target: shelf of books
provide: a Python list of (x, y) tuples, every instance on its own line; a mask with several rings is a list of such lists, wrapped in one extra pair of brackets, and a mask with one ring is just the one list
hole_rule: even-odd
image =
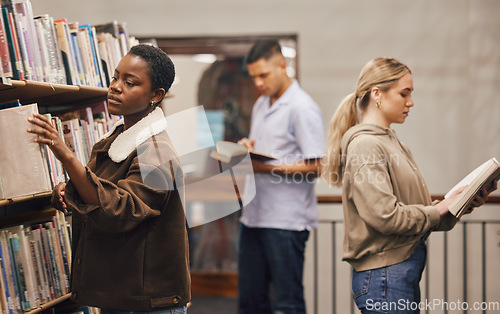
[(83, 164), (87, 164), (92, 146), (104, 133), (108, 132), (118, 117), (111, 116), (107, 111), (106, 96), (111, 74), (121, 58), (137, 41), (128, 34), (125, 23), (112, 22), (100, 25), (92, 25), (60, 19), (56, 20), (47, 14), (34, 15), (30, 0), (1, 0), (0, 5), (0, 133), (2, 137), (0, 144), (0, 313), (35, 313), (47, 310), (70, 298), (71, 240), (71, 219), (49, 205), (52, 188), (59, 183), (67, 181), (67, 176), (61, 164), (47, 147), (34, 142), (35, 136), (25, 130), (31, 127), (27, 119), (35, 113), (44, 114), (58, 131), (66, 144)]

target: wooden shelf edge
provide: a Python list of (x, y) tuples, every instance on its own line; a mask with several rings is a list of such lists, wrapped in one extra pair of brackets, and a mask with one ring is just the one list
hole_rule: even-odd
[(36, 102), (40, 105), (45, 106), (59, 105), (68, 103), (93, 101), (95, 99), (104, 99), (108, 89), (104, 87), (98, 87), (75, 85), (60, 84), (26, 80), (11, 80), (10, 83), (6, 83), (0, 82), (0, 95), (5, 99), (19, 99), (22, 104), (27, 104)]
[(52, 195), (52, 191), (48, 191), (46, 192), (45, 192), (29, 195), (18, 197), (6, 199), (0, 199), (0, 207), (3, 206), (9, 205), (21, 202), (38, 198), (48, 197)]
[(25, 314), (33, 314), (38, 313), (45, 310), (50, 308), (69, 299), (71, 295), (71, 293), (69, 293), (60, 297), (50, 301), (39, 306), (38, 308), (30, 310), (31, 311), (26, 311)]

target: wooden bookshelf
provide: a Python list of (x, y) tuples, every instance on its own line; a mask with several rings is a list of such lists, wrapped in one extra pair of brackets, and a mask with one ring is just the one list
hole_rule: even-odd
[(40, 198), (50, 197), (52, 192), (49, 191), (45, 192), (36, 194), (19, 197), (8, 199), (0, 199), (0, 207), (8, 205), (11, 205), (30, 200)]
[(36, 103), (40, 106), (58, 106), (70, 104), (74, 105), (85, 102), (91, 102), (95, 100), (104, 100), (107, 93), (107, 88), (91, 87), (87, 86), (54, 84), (50, 83), (24, 80), (10, 80), (10, 84), (7, 82), (0, 83), (0, 99), (7, 100), (19, 99), (22, 104)]
[(43, 304), (37, 308), (29, 311), (25, 312), (25, 314), (32, 314), (39, 313), (46, 310), (51, 308), (58, 304), (70, 299), (71, 293), (69, 293), (67, 294), (55, 299)]

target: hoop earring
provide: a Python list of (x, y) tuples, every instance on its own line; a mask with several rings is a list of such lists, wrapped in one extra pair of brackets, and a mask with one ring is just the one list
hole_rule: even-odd
[(381, 104), (380, 100), (379, 102), (376, 103), (377, 108), (380, 108)]

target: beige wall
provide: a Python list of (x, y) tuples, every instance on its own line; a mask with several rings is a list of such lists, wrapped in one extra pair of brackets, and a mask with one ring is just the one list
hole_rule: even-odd
[[(326, 125), (342, 97), (354, 90), (357, 76), (362, 66), (370, 59), (377, 56), (393, 56), (408, 64), (413, 69), (415, 86), (414, 99), (416, 104), (404, 126), (395, 127), (402, 140), (410, 147), (428, 182), (432, 193), (444, 193), (472, 168), (489, 157), (500, 158), (500, 101), (497, 95), (500, 84), (500, 0), (384, 0), (285, 0), (262, 0), (246, 1), (214, 0), (210, 1), (190, 0), (168, 0), (144, 1), (128, 0), (84, 1), (52, 0), (48, 1), (32, 0), (35, 15), (47, 13), (53, 17), (93, 24), (104, 23), (112, 20), (125, 21), (131, 34), (138, 36), (202, 36), (280, 34), (299, 34), (299, 72), (302, 85), (322, 107)], [(338, 193), (320, 184), (319, 193)]]

